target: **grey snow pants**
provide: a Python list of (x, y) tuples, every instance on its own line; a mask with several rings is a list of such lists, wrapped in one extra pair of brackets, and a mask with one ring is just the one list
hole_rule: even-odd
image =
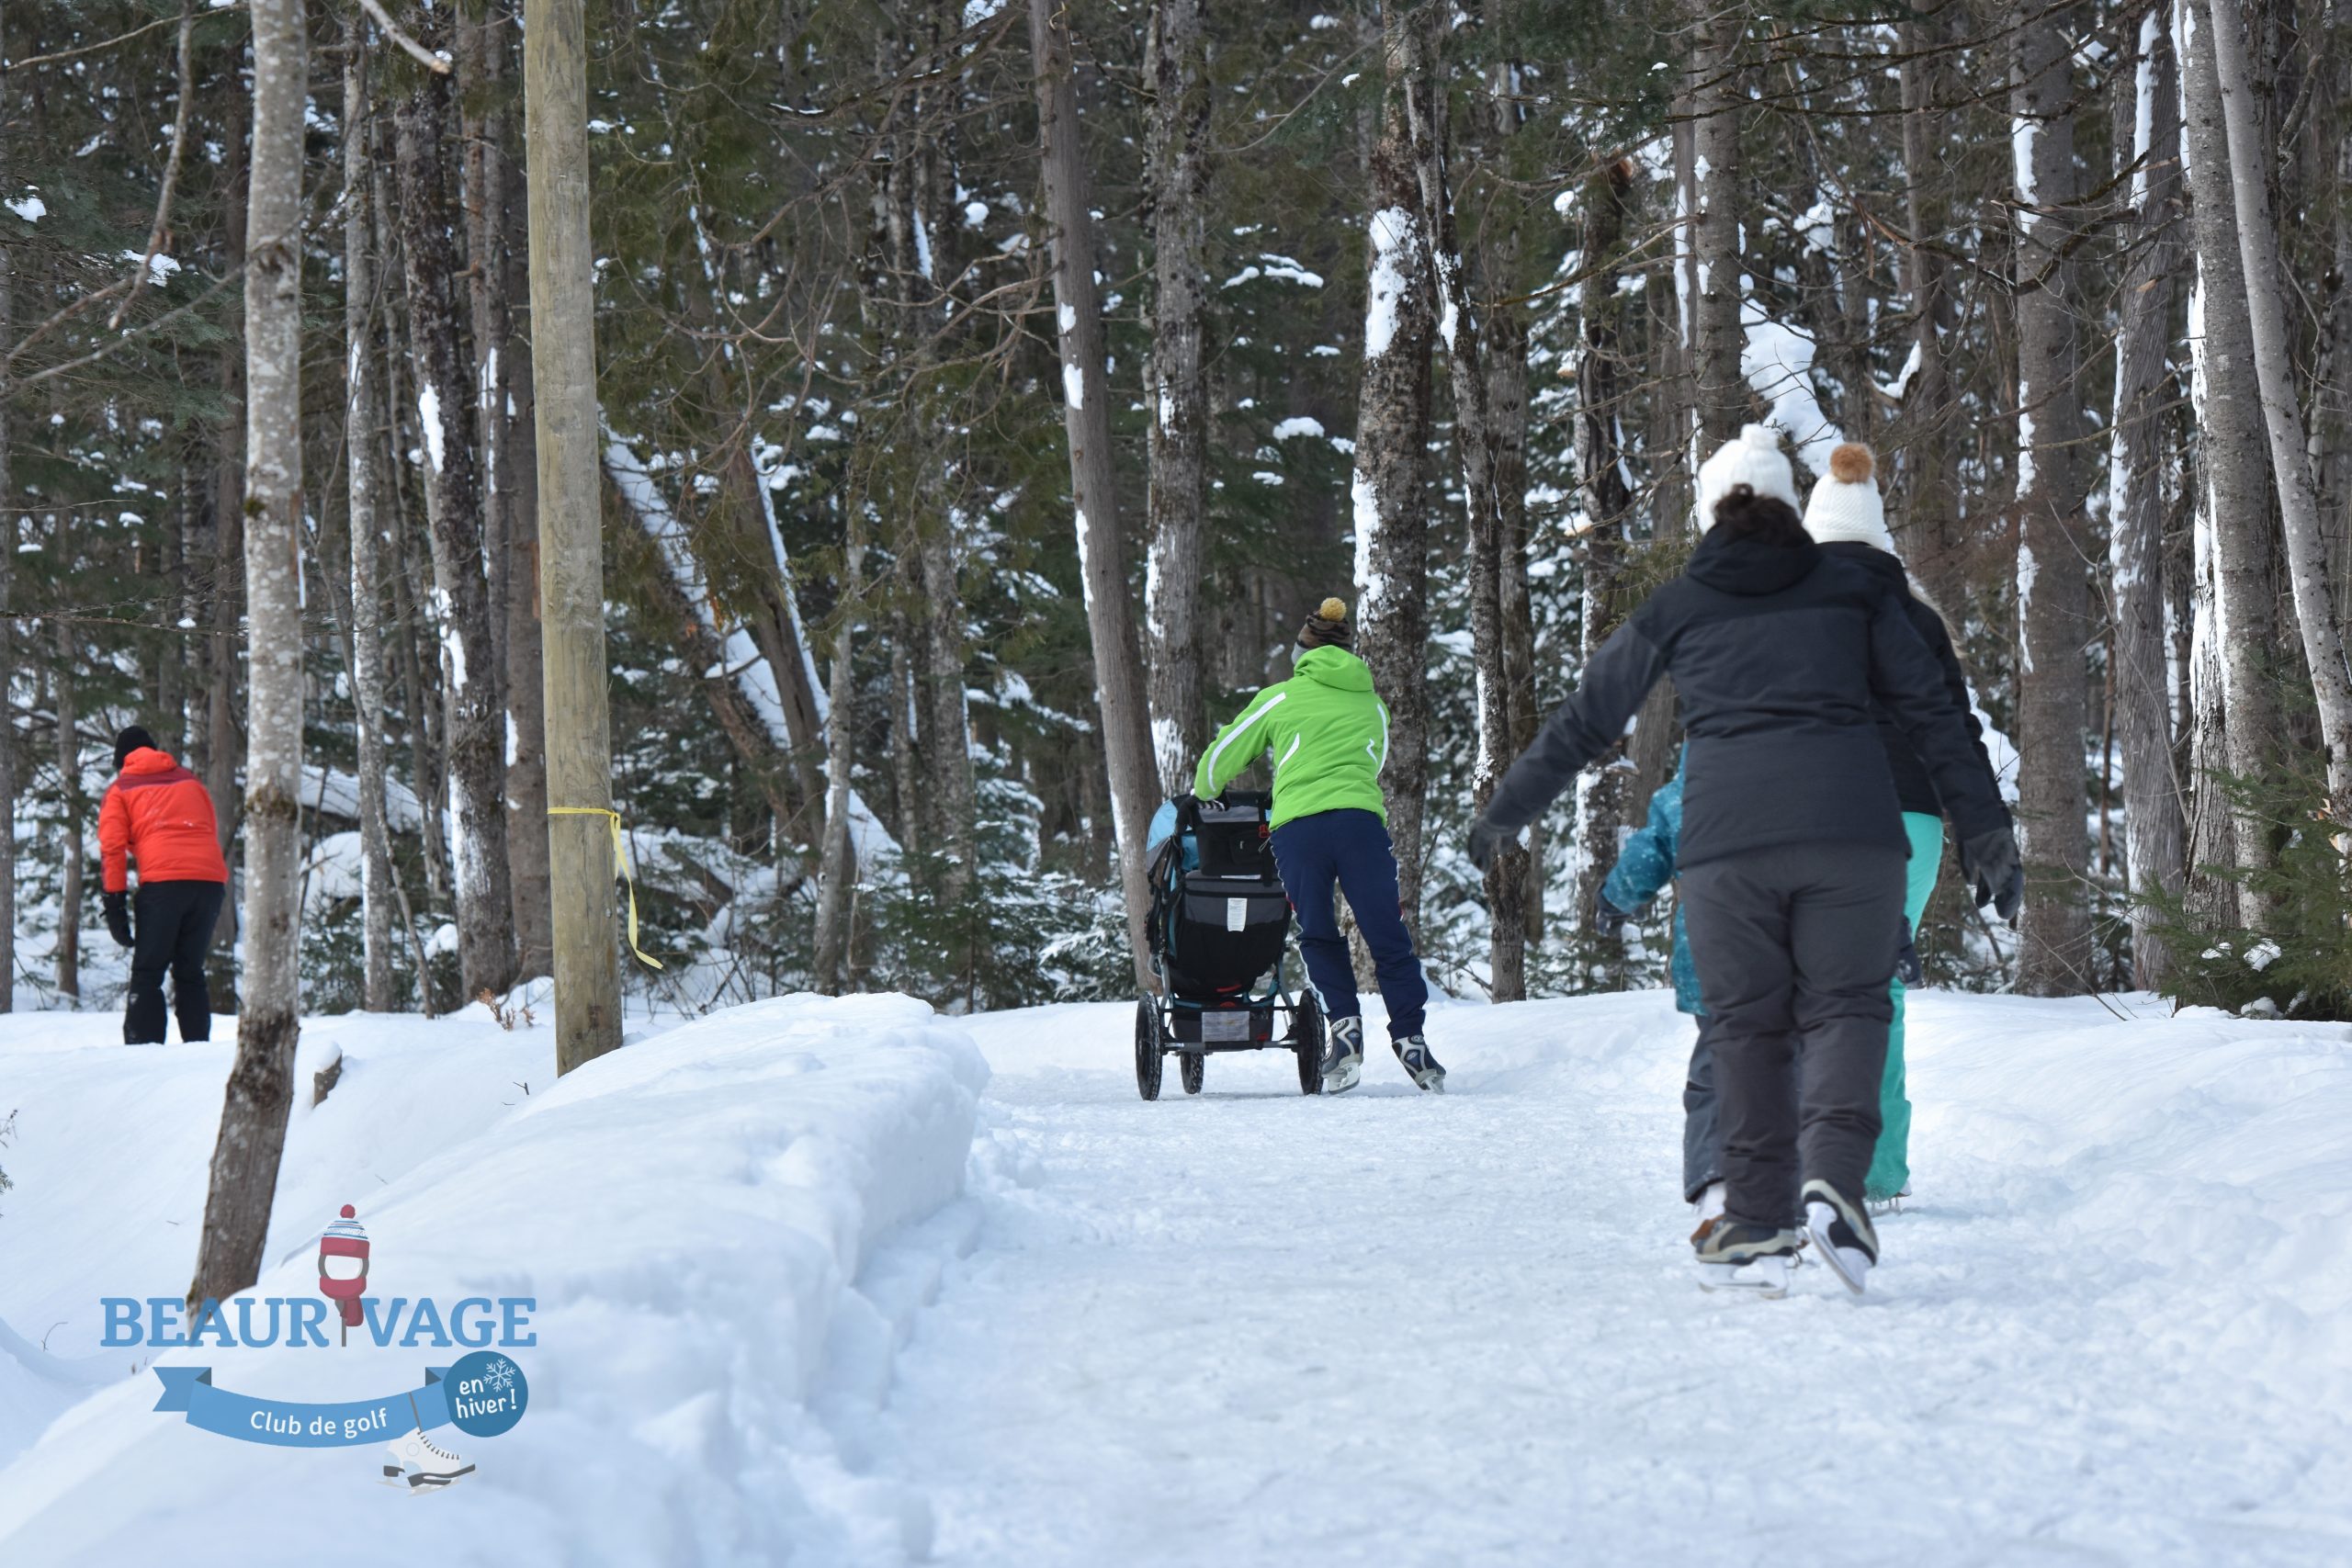
[(1721, 1141), (1712, 1033), (1713, 1019), (1702, 1013), (1696, 1020), (1697, 1032), (1688, 1069), (1683, 1098), (1684, 1112), (1683, 1193), (1685, 1201), (1695, 1203), (1708, 1186), (1722, 1179)]
[(1690, 942), (1709, 1020), (1702, 1042), (1711, 1048), (1729, 1217), (1779, 1228), (1797, 1223), (1801, 1182), (1824, 1179), (1860, 1207), (1881, 1123), (1881, 1090), (1892, 1010), (1890, 992), (1904, 909), (1905, 852), (1894, 848), (1821, 842), (1746, 852), (1682, 869), (1681, 883)]

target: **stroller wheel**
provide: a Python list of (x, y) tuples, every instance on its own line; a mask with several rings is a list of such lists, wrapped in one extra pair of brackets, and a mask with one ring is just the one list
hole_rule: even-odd
[(1320, 1061), (1325, 1043), (1325, 1030), (1317, 1001), (1312, 991), (1302, 991), (1294, 1014), (1293, 1037), (1295, 1041), (1300, 1087), (1302, 1094), (1314, 1095), (1321, 1093)]
[(1163, 1060), (1161, 1026), (1157, 1004), (1150, 997), (1138, 999), (1136, 1015), (1135, 1064), (1138, 1092), (1144, 1100), (1155, 1100), (1159, 1096), (1162, 1079)]
[(1198, 1095), (1202, 1090), (1204, 1074), (1205, 1053), (1200, 1052), (1180, 1053), (1180, 1075), (1184, 1092), (1189, 1095)]

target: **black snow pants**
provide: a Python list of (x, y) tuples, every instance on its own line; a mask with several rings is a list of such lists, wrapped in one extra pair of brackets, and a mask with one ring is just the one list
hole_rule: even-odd
[(126, 1044), (164, 1043), (166, 1038), (164, 978), (167, 969), (172, 979), (173, 1005), (184, 1043), (209, 1040), (212, 1009), (204, 965), (226, 892), (220, 882), (191, 881), (140, 882), (133, 897), (134, 938), (124, 1033)]
[(1902, 927), (1906, 855), (1891, 847), (1809, 842), (1754, 850), (1682, 868), (1681, 884), (1690, 942), (1709, 1020), (1728, 1214), (1735, 1220), (1782, 1228), (1797, 1223), (1802, 1181), (1823, 1179), (1859, 1206), (1881, 1125), (1881, 1089), (1893, 1009), (1889, 990)]

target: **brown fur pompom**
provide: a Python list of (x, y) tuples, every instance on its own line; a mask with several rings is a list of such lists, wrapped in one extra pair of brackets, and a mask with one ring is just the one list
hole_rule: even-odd
[(1846, 443), (1835, 447), (1829, 458), (1829, 473), (1837, 482), (1850, 484), (1859, 483), (1870, 479), (1874, 472), (1874, 457), (1869, 446), (1856, 443)]

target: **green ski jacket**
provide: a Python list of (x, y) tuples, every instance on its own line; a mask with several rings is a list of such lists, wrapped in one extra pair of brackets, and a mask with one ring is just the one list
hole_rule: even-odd
[(1295, 818), (1337, 809), (1362, 808), (1386, 818), (1378, 778), (1388, 750), (1389, 711), (1374, 693), (1371, 673), (1362, 659), (1340, 648), (1325, 645), (1299, 654), (1292, 679), (1264, 689), (1216, 738), (1195, 771), (1194, 794), (1202, 799), (1215, 798), (1261, 753), (1272, 753), (1272, 828)]

